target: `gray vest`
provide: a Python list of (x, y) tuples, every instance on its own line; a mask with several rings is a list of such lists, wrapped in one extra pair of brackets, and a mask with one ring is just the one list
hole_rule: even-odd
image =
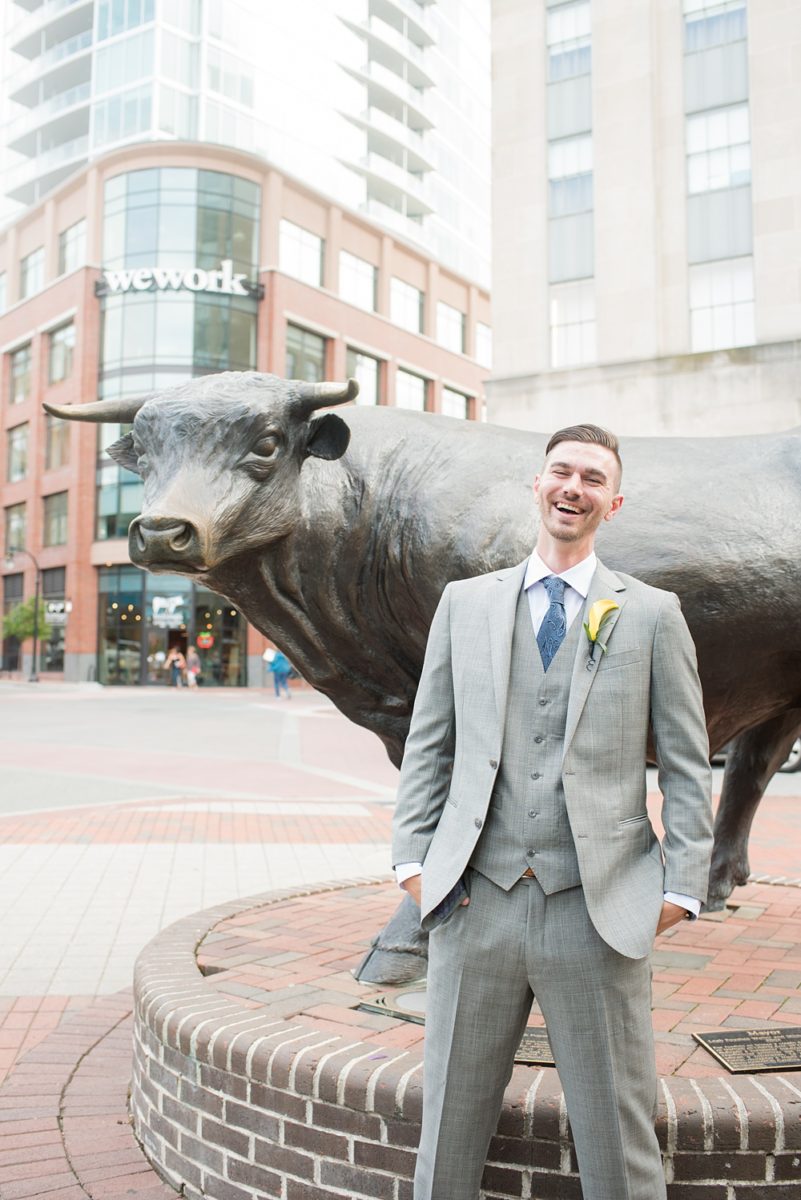
[(505, 725), (500, 765), (489, 809), (480, 838), (470, 862), (472, 867), (508, 891), (530, 866), (547, 895), (581, 883), (576, 852), (568, 818), (561, 776), (564, 738), (572, 672), (579, 639), (584, 637), (582, 613), (575, 618), (565, 639), (545, 673), (534, 633), (527, 594), (521, 590), (516, 609)]

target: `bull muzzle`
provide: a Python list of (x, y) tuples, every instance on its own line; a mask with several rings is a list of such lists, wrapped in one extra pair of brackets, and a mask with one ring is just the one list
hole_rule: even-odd
[(129, 554), (132, 562), (148, 569), (164, 571), (171, 570), (181, 573), (197, 573), (204, 568), (204, 558), (200, 535), (196, 527), (189, 521), (176, 518), (139, 516), (129, 526)]

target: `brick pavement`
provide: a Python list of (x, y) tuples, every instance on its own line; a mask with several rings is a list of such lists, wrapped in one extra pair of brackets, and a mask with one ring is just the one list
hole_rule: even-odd
[[(122, 1020), (105, 1063), (115, 1130), (131, 1148), (124, 1103), (127, 997), (133, 960), (144, 942), (173, 920), (232, 898), (318, 880), (380, 874), (386, 869), (389, 814), (395, 776), (378, 741), (349, 724), (317, 696), (301, 696), (283, 708), (267, 694), (214, 693), (188, 698), (120, 690), (115, 692), (0, 685), (0, 1139), (0, 1198), (48, 1194), (59, 1200), (64, 1161), (34, 1149), (51, 1143), (54, 1119), (62, 1137), (64, 1095), (79, 1057), (87, 1053), (100, 1063), (105, 1037), (94, 1050), (77, 1050), (83, 1017), (96, 1033), (105, 1027), (96, 1005), (110, 1005)], [(664, 946), (656, 978), (658, 1036), (664, 1051), (663, 1067), (681, 1073), (694, 1057), (683, 1053), (693, 1020), (713, 1029), (712, 1016), (732, 1024), (788, 1021), (801, 1005), (790, 946), (800, 892), (752, 883), (737, 896), (748, 903), (723, 920), (706, 922), (700, 944), (684, 941), (693, 927), (682, 926)], [(751, 841), (754, 869), (771, 877), (796, 875), (801, 782), (785, 776), (779, 791), (760, 808)], [(344, 958), (335, 974), (339, 1001), (319, 1001), (317, 1018), (352, 1030), (352, 1011), (343, 1001), (352, 985)], [(45, 1117), (20, 1107), (31, 1069), (50, 1079)], [(3, 1172), (22, 1163), (3, 1157), (8, 1153), (41, 1169), (34, 1185), (16, 1179), (12, 1196)], [(108, 1112), (96, 1131), (97, 1153), (121, 1154)], [(99, 1196), (105, 1182), (74, 1174), (64, 1196)], [(410, 1047), (420, 1035), (415, 1026), (393, 1024), (384, 1031)], [(261, 988), (265, 966), (281, 972), (281, 963), (265, 961), (242, 986)], [(711, 956), (713, 975), (686, 960)], [(696, 996), (692, 987), (711, 977), (717, 986)], [(164, 1187), (145, 1170), (141, 1186)], [(387, 889), (382, 904), (394, 907), (394, 891)], [(737, 963), (751, 943), (759, 953)], [(232, 777), (231, 759), (243, 762)]]

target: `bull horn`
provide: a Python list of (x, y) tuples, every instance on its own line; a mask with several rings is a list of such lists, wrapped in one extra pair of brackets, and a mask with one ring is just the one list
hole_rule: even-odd
[(340, 404), (355, 400), (359, 392), (359, 384), (356, 379), (350, 378), (343, 384), (335, 382), (325, 382), (311, 383), (303, 381), (298, 384), (297, 391), (297, 399), (302, 410), (307, 415), (319, 408)]
[(79, 405), (63, 406), (53, 405), (45, 402), (43, 406), (46, 412), (52, 416), (67, 420), (85, 421), (99, 423), (131, 423), (139, 410), (151, 396), (139, 396), (141, 397), (99, 401)]

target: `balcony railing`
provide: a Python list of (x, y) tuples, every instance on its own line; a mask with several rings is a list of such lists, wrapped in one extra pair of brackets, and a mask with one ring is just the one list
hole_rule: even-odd
[(20, 115), (8, 125), (7, 140), (9, 145), (25, 134), (45, 123), (48, 119), (64, 110), (88, 101), (91, 95), (91, 81), (86, 81), (60, 92)]
[(45, 176), (55, 168), (72, 160), (78, 160), (88, 156), (89, 144), (88, 135), (83, 135), (48, 150), (37, 154), (27, 162), (20, 164), (9, 172), (5, 191), (12, 193), (31, 181)]

